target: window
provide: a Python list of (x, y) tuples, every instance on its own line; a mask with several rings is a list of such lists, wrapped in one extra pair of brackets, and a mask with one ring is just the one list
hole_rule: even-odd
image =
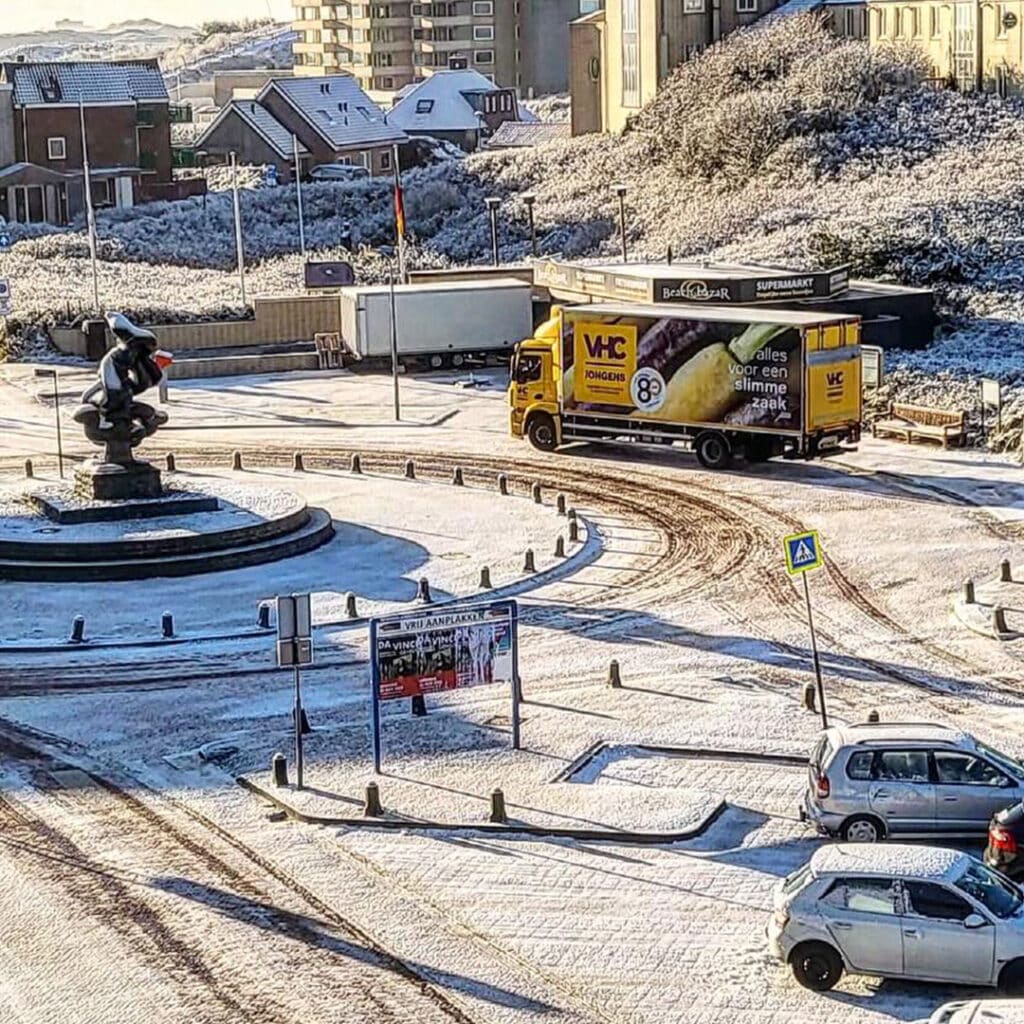
[(494, 12), (494, 7), (493, 0), (474, 0), (472, 7), (472, 12), (473, 16), (493, 16)]
[(982, 904), (995, 915), (1002, 919), (1008, 918), (1017, 912), (1022, 902), (1020, 889), (1013, 883), (992, 871), (979, 862), (971, 861), (965, 870), (954, 882), (955, 887)]
[(939, 38), (941, 34), (940, 8), (933, 6), (929, 8), (929, 34), (931, 38)]
[(828, 906), (853, 911), (884, 915), (898, 915), (895, 884), (890, 879), (870, 878), (838, 878), (820, 900)]
[(937, 884), (912, 881), (904, 882), (905, 889), (908, 895), (908, 912), (920, 916), (937, 920), (962, 921), (974, 911), (966, 900), (942, 886)]
[(415, 112), (418, 114), (427, 114), (432, 111), (434, 104), (434, 100), (430, 99), (421, 99), (416, 102)]
[(757, 0), (736, 0), (736, 9), (738, 13), (756, 13), (757, 9)]
[(919, 38), (921, 35), (921, 14), (920, 9), (915, 7), (910, 10), (910, 16), (911, 34), (913, 38)]
[(66, 141), (65, 137), (51, 137), (47, 139), (47, 145), (48, 159), (55, 161), (66, 159)]
[(519, 384), (525, 384), (541, 380), (542, 374), (542, 361), (539, 355), (524, 354), (518, 358), (515, 374), (515, 381)]
[(874, 751), (860, 751), (852, 755), (847, 764), (847, 774), (850, 779), (869, 780), (872, 776), (872, 768), (874, 757)]
[(704, 13), (705, 9), (705, 5), (704, 0), (683, 0), (683, 10), (684, 14), (689, 13)]
[(489, 25), (477, 25), (473, 27), (473, 37), (474, 41), (492, 41), (494, 38), (494, 27)]
[(640, 65), (639, 42), (639, 0), (622, 0), (622, 105), (628, 107), (640, 107)]
[(959, 752), (936, 751), (934, 755), (938, 782), (944, 784), (985, 786), (994, 787), (1006, 787), (1013, 784), (1009, 779), (986, 761), (973, 755)]
[(878, 754), (873, 775), (876, 779), (888, 781), (929, 782), (928, 756), (926, 751), (883, 751)]
[(494, 50), (479, 50), (474, 52), (474, 63), (480, 65), (492, 65), (494, 62)]
[(978, 751), (1013, 778), (1020, 778), (1024, 771), (1024, 767), (1021, 763), (981, 742), (976, 742), (976, 747)]
[(424, 4), (412, 4), (411, 12), (413, 16), (422, 16), (424, 12)]

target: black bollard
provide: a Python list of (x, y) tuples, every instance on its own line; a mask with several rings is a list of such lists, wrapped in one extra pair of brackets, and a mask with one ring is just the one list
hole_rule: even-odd
[(380, 799), (379, 787), (377, 783), (371, 782), (366, 786), (363, 812), (365, 817), (379, 817), (383, 815), (383, 811)]
[(558, 515), (563, 516), (566, 514), (566, 498), (564, 494), (558, 494), (556, 500), (556, 510)]
[(430, 589), (429, 581), (424, 577), (419, 580), (417, 595), (417, 599), (425, 603), (432, 603), (433, 600)]
[(1008, 582), (1012, 581), (1011, 565), (1009, 560), (1003, 560), (1000, 565), (1000, 581), (1004, 582)]
[(425, 699), (423, 695), (416, 695), (411, 698), (411, 703), (410, 707), (411, 713), (414, 717), (422, 717), (427, 715), (427, 708), (425, 703)]
[(803, 684), (802, 693), (802, 704), (805, 709), (813, 712), (816, 711), (817, 701), (817, 692), (814, 682), (807, 682)]
[(1008, 628), (1005, 613), (1005, 609), (998, 606), (992, 607), (992, 628), (994, 632), (998, 634), (1008, 632)]
[(565, 558), (565, 544), (564, 539), (560, 534), (556, 539), (554, 555), (557, 558)]
[(463, 472), (461, 467), (457, 467), (453, 470), (452, 483), (455, 486), (464, 486)]
[(351, 458), (350, 472), (354, 474), (361, 474), (362, 472), (361, 459), (359, 453), (354, 453)]
[(484, 589), (492, 589), (492, 586), (489, 567), (487, 566), (481, 567), (479, 588)]
[(500, 495), (508, 495), (508, 481), (505, 474), (499, 474), (497, 479), (498, 491)]
[(232, 459), (232, 469), (235, 471), (240, 471), (243, 469), (242, 456), (240, 451), (237, 450), (233, 452)]
[(965, 581), (963, 588), (963, 600), (965, 604), (975, 604), (975, 585), (973, 580), (969, 579)]
[(880, 720), (880, 716), (878, 710), (874, 709), (869, 712), (867, 719), (868, 724), (877, 724)]
[(271, 609), (271, 605), (268, 601), (259, 602), (258, 609), (258, 613), (257, 622), (258, 628), (265, 629), (271, 628), (270, 617)]
[(164, 612), (162, 616), (161, 629), (162, 627), (162, 636), (165, 638), (170, 638), (174, 636), (174, 631), (173, 616), (171, 612)]
[(85, 617), (81, 615), (76, 615), (73, 620), (70, 641), (73, 643), (82, 643), (84, 640)]
[(272, 757), (272, 770), (273, 784), (279, 788), (288, 786), (287, 759), (283, 753), (277, 752)]
[(574, 518), (569, 520), (568, 538), (570, 543), (574, 543), (578, 542), (579, 538), (578, 524), (576, 519)]
[(534, 553), (532, 549), (527, 549), (525, 553), (524, 562), (524, 572), (536, 572)]
[(531, 487), (531, 494), (532, 498), (535, 503), (542, 503), (541, 484), (534, 482)]
[(609, 663), (608, 685), (613, 688), (621, 688), (621, 680), (620, 669), (618, 661), (613, 659)]
[(166, 469), (168, 472), (172, 472), (176, 471), (176, 461), (174, 453), (168, 453), (165, 458), (166, 465)]
[(29, 479), (34, 478), (34, 470), (32, 461), (30, 458), (25, 460), (24, 467), (25, 477)]
[(293, 472), (303, 472), (305, 471), (303, 454), (299, 452), (295, 452), (293, 455)]
[(346, 597), (346, 617), (351, 619), (358, 618), (357, 602), (356, 595), (352, 593), (348, 593)]
[(415, 479), (415, 468), (413, 460), (407, 460), (405, 464), (405, 469), (404, 474), (407, 479)]
[(491, 796), (491, 809), (489, 818), (490, 822), (503, 824), (507, 823), (507, 815), (503, 791), (499, 788), (492, 791)]

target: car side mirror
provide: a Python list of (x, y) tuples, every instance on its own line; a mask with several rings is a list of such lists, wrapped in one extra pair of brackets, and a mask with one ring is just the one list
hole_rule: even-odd
[(980, 915), (976, 913), (972, 913), (967, 916), (963, 922), (965, 928), (970, 929), (976, 929), (984, 926), (986, 923), (985, 919)]

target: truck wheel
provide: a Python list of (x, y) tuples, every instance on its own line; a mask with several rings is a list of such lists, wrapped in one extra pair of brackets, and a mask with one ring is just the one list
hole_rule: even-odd
[(730, 464), (732, 453), (728, 440), (720, 433), (716, 432), (706, 432), (698, 435), (695, 444), (695, 450), (697, 458), (701, 465), (708, 469), (724, 469)]
[(451, 363), (453, 367), (457, 368), (461, 367), (465, 363), (465, 359), (463, 355), (459, 353), (456, 353), (451, 356)]
[(547, 413), (538, 413), (530, 418), (527, 430), (528, 437), (532, 445), (539, 450), (546, 451), (554, 451), (558, 445), (556, 428), (553, 418)]
[(441, 369), (444, 364), (444, 357), (438, 353), (430, 356), (428, 361), (431, 369)]

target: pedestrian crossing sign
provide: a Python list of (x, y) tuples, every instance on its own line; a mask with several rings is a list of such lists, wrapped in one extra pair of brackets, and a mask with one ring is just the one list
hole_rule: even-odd
[(790, 575), (796, 575), (822, 566), (822, 552), (820, 539), (817, 531), (813, 530), (786, 536), (784, 541), (787, 569)]

